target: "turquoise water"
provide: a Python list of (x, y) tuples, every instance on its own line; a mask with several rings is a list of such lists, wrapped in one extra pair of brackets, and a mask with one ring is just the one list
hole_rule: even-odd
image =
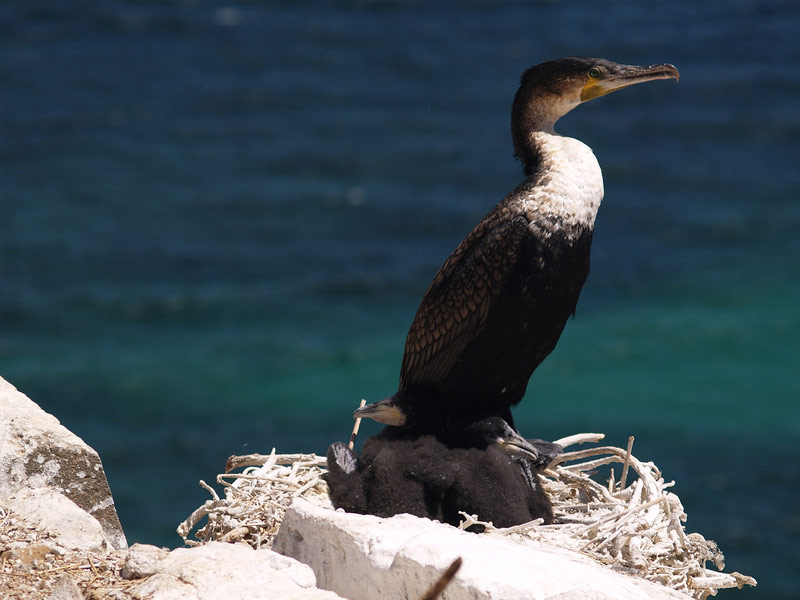
[(651, 83), (584, 105), (559, 123), (559, 131), (581, 138), (595, 150), (604, 172), (607, 194), (598, 219), (590, 280), (556, 351), (536, 372), (515, 417), (524, 434), (555, 438), (581, 431), (602, 431), (618, 446), (635, 434), (637, 457), (655, 461), (675, 484), (689, 515), (688, 527), (716, 540), (727, 556), (727, 567), (759, 578), (759, 588), (722, 594), (744, 598), (794, 598), (800, 570), (800, 235), (800, 70), (800, 6), (787, 2), (675, 3), (659, 10), (647, 3), (544, 3), (241, 5), (133, 3), (5, 3), (0, 10), (0, 373), (99, 450), (130, 540), (178, 546), (175, 526), (208, 496), (196, 481), (212, 481), (231, 453), (317, 451), (349, 436), (352, 409), (362, 397), (374, 401), (395, 391), (404, 337), (422, 294), (439, 265), (469, 230), (522, 176), (509, 142), (508, 112), (519, 75), (530, 63), (567, 54), (597, 55), (627, 63), (673, 62), (681, 71), (681, 81)]

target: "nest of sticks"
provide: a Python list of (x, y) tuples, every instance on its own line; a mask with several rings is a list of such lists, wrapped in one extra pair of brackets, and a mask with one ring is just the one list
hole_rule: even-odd
[[(631, 454), (633, 438), (629, 438), (627, 450), (607, 445), (563, 453), (542, 474), (542, 484), (552, 500), (556, 524), (544, 525), (540, 520), (504, 529), (498, 529), (472, 515), (463, 514), (462, 529), (478, 522), (487, 528), (483, 535), (506, 536), (523, 543), (530, 540), (577, 551), (617, 570), (645, 578), (701, 600), (716, 594), (718, 589), (756, 585), (754, 578), (736, 573), (723, 573), (724, 558), (714, 542), (697, 533), (686, 533), (682, 524), (687, 518), (678, 496), (668, 490), (675, 482), (665, 482), (658, 468), (651, 462), (642, 462)], [(217, 476), (217, 483), (224, 487), (224, 498), (204, 482), (199, 483), (213, 496), (178, 526), (178, 532), (190, 547), (210, 541), (244, 541), (256, 548), (271, 546), (287, 508), (297, 496), (329, 504), (327, 485), (323, 479), (325, 458), (310, 454), (277, 455), (274, 449), (270, 455), (233, 456), (229, 459), (225, 473)], [(580, 434), (556, 441), (565, 447), (602, 440), (603, 434)], [(621, 465), (619, 480), (615, 479), (613, 463)], [(207, 522), (191, 534), (205, 517)]]

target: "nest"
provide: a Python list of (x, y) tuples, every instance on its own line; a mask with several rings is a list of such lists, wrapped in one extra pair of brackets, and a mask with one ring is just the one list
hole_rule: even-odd
[[(558, 456), (543, 474), (541, 482), (552, 501), (556, 523), (546, 526), (539, 520), (509, 528), (498, 529), (472, 515), (463, 514), (462, 529), (477, 523), (486, 526), (484, 535), (507, 536), (524, 543), (530, 540), (577, 551), (617, 570), (656, 582), (700, 600), (716, 594), (718, 589), (756, 585), (754, 578), (736, 573), (723, 573), (724, 558), (714, 542), (697, 533), (686, 533), (682, 524), (687, 518), (678, 495), (668, 491), (675, 482), (665, 482), (658, 468), (651, 462), (641, 462), (631, 454), (633, 438), (629, 438), (628, 449), (605, 446), (565, 453)], [(255, 548), (270, 547), (288, 506), (297, 496), (330, 503), (327, 486), (323, 479), (325, 459), (312, 454), (277, 455), (274, 449), (269, 456), (253, 455), (229, 458), (226, 473), (218, 475), (217, 481), (225, 490), (223, 499), (205, 482), (199, 482), (212, 496), (177, 528), (187, 545), (194, 546), (210, 541), (245, 541)], [(603, 439), (603, 434), (581, 434), (557, 441), (564, 447)], [(623, 466), (618, 482), (612, 467), (606, 479), (600, 479), (597, 470), (618, 462)], [(189, 539), (191, 532), (205, 516), (208, 522), (194, 533), (194, 540)], [(232, 469), (243, 468), (242, 473), (230, 473)], [(717, 569), (707, 568), (709, 561)]]
[[(270, 455), (231, 456), (226, 466), (226, 473), (217, 475), (217, 483), (224, 487), (224, 498), (220, 498), (214, 489), (201, 480), (199, 484), (213, 496), (178, 526), (177, 531), (187, 546), (196, 546), (209, 541), (221, 541), (228, 542), (245, 541), (255, 548), (270, 547), (281, 523), (286, 509), (294, 499), (301, 496), (325, 501), (330, 504), (327, 485), (323, 479), (325, 459), (312, 454), (296, 454), (276, 455), (274, 447)], [(194, 533), (195, 540), (187, 539), (192, 530), (206, 516), (207, 524)], [(246, 467), (242, 473), (229, 473), (233, 469)]]

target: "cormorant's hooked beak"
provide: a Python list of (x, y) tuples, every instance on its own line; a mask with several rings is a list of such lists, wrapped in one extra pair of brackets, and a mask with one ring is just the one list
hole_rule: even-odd
[(381, 423), (393, 426), (402, 426), (406, 424), (407, 419), (407, 415), (393, 402), (391, 398), (387, 398), (378, 402), (367, 405), (361, 408), (356, 409), (353, 414), (353, 418), (369, 418)]
[(496, 443), (502, 450), (513, 456), (524, 457), (534, 461), (539, 460), (539, 454), (536, 448), (520, 435), (513, 432), (509, 432), (505, 436), (497, 438)]
[(597, 70), (599, 76), (595, 78), (591, 75), (589, 81), (582, 87), (580, 98), (583, 102), (635, 84), (662, 79), (674, 79), (679, 80), (679, 72), (676, 67), (670, 64), (658, 64), (660, 65), (642, 66), (617, 65), (618, 69), (613, 74)]

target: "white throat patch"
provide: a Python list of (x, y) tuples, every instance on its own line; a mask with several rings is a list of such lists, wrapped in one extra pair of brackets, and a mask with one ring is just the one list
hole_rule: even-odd
[(603, 198), (604, 192), (602, 174), (598, 161), (589, 147), (576, 139), (555, 134), (538, 131), (531, 134), (531, 142), (539, 151), (540, 163), (536, 173), (522, 185), (519, 191), (526, 196), (526, 215), (531, 222), (538, 221), (544, 215), (550, 215), (558, 219), (565, 225), (572, 225), (593, 228), (598, 209)]

